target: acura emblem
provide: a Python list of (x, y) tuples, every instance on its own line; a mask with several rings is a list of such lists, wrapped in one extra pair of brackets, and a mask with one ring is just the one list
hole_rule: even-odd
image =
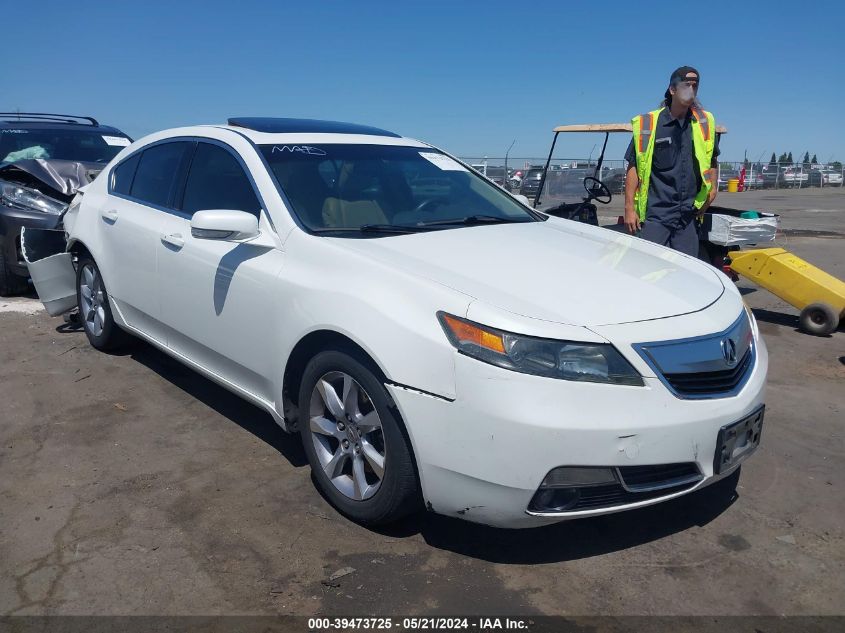
[(726, 363), (729, 366), (734, 366), (737, 361), (737, 357), (736, 344), (734, 340), (730, 338), (725, 338), (721, 342), (722, 353)]

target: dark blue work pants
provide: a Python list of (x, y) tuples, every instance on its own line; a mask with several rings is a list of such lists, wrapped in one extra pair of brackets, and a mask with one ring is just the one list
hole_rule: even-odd
[(687, 219), (685, 218), (677, 222), (665, 224), (659, 221), (647, 219), (642, 225), (640, 237), (649, 241), (666, 246), (684, 253), (693, 257), (698, 257), (699, 251), (699, 242), (696, 222), (694, 216)]

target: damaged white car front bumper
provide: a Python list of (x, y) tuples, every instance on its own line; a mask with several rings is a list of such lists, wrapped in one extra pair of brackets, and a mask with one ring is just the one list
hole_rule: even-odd
[[(570, 382), (512, 372), (455, 354), (457, 398), (451, 401), (394, 385), (389, 389), (409, 428), (416, 454), (423, 457), (418, 465), (426, 500), (434, 511), (481, 523), (512, 528), (525, 527), (643, 507), (693, 492), (731, 474), (759, 444), (768, 360), (767, 348), (755, 330), (751, 361), (738, 394), (720, 398), (683, 398), (673, 393), (630, 346), (626, 355), (643, 372), (644, 387)], [(612, 326), (617, 341), (625, 330), (635, 337), (644, 333), (643, 324)], [(650, 326), (654, 333), (672, 331), (675, 319), (667, 319)], [(727, 438), (737, 429), (742, 437)], [(723, 454), (727, 443), (732, 456)]]

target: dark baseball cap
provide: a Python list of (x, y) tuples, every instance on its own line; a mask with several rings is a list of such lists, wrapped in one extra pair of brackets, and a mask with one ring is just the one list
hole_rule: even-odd
[[(670, 77), (669, 85), (672, 86), (676, 85), (686, 80), (686, 76), (690, 73), (694, 73), (698, 82), (700, 83), (700, 73), (694, 68), (690, 66), (682, 66), (673, 71)], [(664, 96), (668, 99), (670, 94), (668, 87)]]
[(687, 75), (690, 73), (694, 73), (698, 81), (700, 82), (700, 73), (694, 68), (690, 66), (682, 66), (675, 70), (670, 77), (670, 85), (675, 85), (685, 80)]

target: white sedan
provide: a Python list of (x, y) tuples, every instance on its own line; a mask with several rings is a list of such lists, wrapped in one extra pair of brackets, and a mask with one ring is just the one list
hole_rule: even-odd
[(717, 269), (679, 253), (630, 236), (538, 213), (444, 152), (424, 143), (371, 127), (322, 121), (254, 118), (158, 132), (129, 145), (77, 197), (64, 217), (65, 242), (51, 250), (45, 232), (25, 232), (24, 246), (33, 279), (51, 315), (76, 307), (91, 345), (105, 350), (138, 336), (269, 412), (283, 429), (300, 434), (318, 486), (341, 513), (364, 524), (385, 524), (419, 508), (491, 525), (523, 527), (641, 507), (686, 494), (725, 477), (735, 482), (740, 464), (760, 443), (768, 351), (734, 284)]

